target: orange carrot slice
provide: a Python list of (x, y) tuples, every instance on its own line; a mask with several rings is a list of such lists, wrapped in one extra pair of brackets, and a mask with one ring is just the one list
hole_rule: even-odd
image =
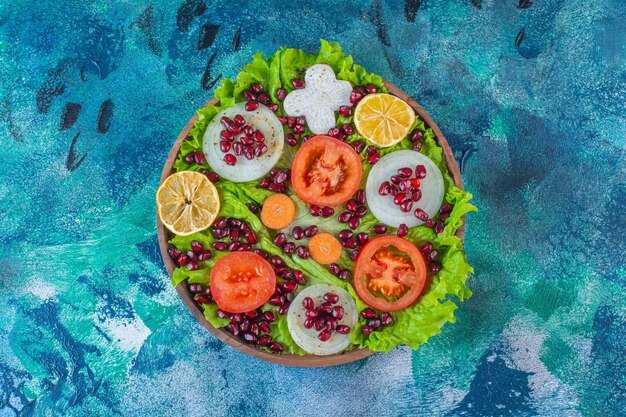
[(332, 235), (329, 233), (319, 233), (312, 237), (309, 243), (309, 250), (313, 259), (317, 262), (324, 265), (332, 263), (338, 260), (341, 255), (342, 247), (341, 243)]
[(261, 213), (261, 220), (265, 226), (271, 229), (281, 229), (288, 226), (292, 221), (294, 219), (296, 210), (295, 205), (291, 199), (286, 194), (274, 194), (267, 198), (264, 203)]

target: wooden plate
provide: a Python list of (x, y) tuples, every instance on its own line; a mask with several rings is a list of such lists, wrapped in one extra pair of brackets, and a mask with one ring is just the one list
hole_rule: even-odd
[[(356, 349), (345, 353), (326, 356), (307, 355), (303, 356), (287, 354), (283, 355), (270, 353), (253, 347), (244, 343), (239, 339), (223, 329), (214, 328), (205, 318), (201, 309), (193, 300), (184, 281), (175, 288), (185, 304), (197, 320), (217, 338), (235, 348), (251, 356), (282, 365), (300, 367), (321, 367), (338, 365), (362, 359), (375, 353), (367, 349)], [(416, 113), (425, 122), (426, 126), (432, 128), (436, 136), (438, 143), (443, 149), (446, 162), (451, 175), (457, 187), (463, 189), (460, 173), (454, 156), (444, 136), (429, 114), (414, 100), (395, 86), (385, 81), (385, 85), (391, 93), (405, 101), (413, 107)], [(160, 184), (173, 172), (173, 165), (177, 157), (180, 144), (188, 135), (198, 117), (195, 113), (177, 138), (170, 152), (162, 172)], [(168, 274), (172, 276), (175, 266), (167, 251), (168, 241), (174, 236), (163, 225), (157, 217), (157, 229), (161, 254)], [(462, 240), (464, 236), (465, 223), (456, 233)], [(213, 98), (204, 105), (212, 105), (217, 103), (217, 99)]]

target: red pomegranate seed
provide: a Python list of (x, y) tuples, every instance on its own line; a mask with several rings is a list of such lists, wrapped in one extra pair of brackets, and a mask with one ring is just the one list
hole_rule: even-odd
[(311, 215), (318, 217), (319, 216), (322, 214), (322, 208), (318, 206), (314, 205), (313, 204), (310, 208), (310, 211)]
[(305, 297), (302, 301), (302, 305), (305, 310), (312, 310), (314, 307), (314, 303), (313, 299), (309, 297)]
[(305, 229), (304, 233), (306, 237), (310, 238), (314, 236), (318, 233), (318, 227), (314, 225), (311, 225)]
[(199, 151), (195, 151), (194, 154), (194, 159), (195, 163), (199, 165), (203, 165), (205, 161), (204, 155), (203, 153)]
[(417, 165), (415, 170), (416, 178), (421, 179), (425, 178), (426, 176), (426, 170), (425, 166), (420, 164), (421, 165)]
[(341, 116), (347, 117), (351, 116), (352, 112), (352, 110), (350, 106), (341, 106), (338, 111)]
[(450, 215), (450, 213), (442, 213), (441, 216), (441, 221), (445, 221)]
[(285, 100), (287, 94), (285, 89), (281, 88), (278, 88), (276, 92), (276, 98), (281, 102)]
[(263, 314), (266, 320), (270, 322), (273, 322), (275, 319), (274, 313), (271, 311), (264, 311)]
[(400, 237), (406, 236), (408, 233), (408, 229), (407, 225), (403, 223), (404, 224), (400, 224), (397, 230), (397, 235)]
[(368, 325), (374, 329), (374, 330), (378, 329), (381, 325), (382, 323), (380, 319), (373, 319), (368, 322)]
[(280, 306), (284, 304), (285, 300), (284, 296), (276, 295), (274, 296), (272, 296), (269, 300), (269, 304), (273, 306)]
[(269, 349), (273, 352), (279, 353), (280, 352), (284, 351), (284, 346), (276, 342), (274, 342), (269, 345)]
[(311, 319), (315, 318), (319, 315), (320, 311), (321, 310), (313, 308), (311, 309), (306, 311), (305, 315), (306, 317)]
[(271, 337), (266, 335), (258, 338), (257, 343), (258, 346), (265, 346), (269, 345), (271, 341)]
[(212, 244), (212, 246), (217, 250), (222, 251), (226, 250), (228, 245), (225, 242), (217, 241)]
[(267, 260), (270, 256), (269, 253), (262, 249), (254, 249), (253, 252), (254, 253), (262, 257)]
[(237, 161), (237, 159), (235, 155), (229, 153), (224, 156), (224, 160), (226, 163), (227, 164), (232, 166), (236, 165)]
[(253, 139), (258, 142), (263, 142), (265, 139), (264, 135), (258, 130), (257, 130), (254, 132)]
[(279, 105), (275, 103), (271, 103), (267, 104), (267, 106), (272, 112), (276, 113), (279, 109)]
[(368, 336), (371, 334), (374, 329), (371, 326), (367, 325), (366, 325), (361, 328), (362, 333)]
[(333, 215), (334, 213), (334, 209), (331, 207), (323, 207), (322, 210), (322, 217), (327, 218)]
[(343, 334), (349, 334), (351, 330), (349, 326), (345, 325), (337, 325), (336, 329), (335, 329), (338, 333)]
[(358, 205), (357, 201), (353, 199), (350, 199), (346, 204), (345, 206), (347, 210), (348, 210), (351, 212), (355, 212), (356, 208), (357, 210)]
[(251, 160), (254, 158), (254, 150), (252, 146), (246, 145), (243, 149), (243, 154), (246, 159)]
[(384, 326), (390, 325), (392, 323), (393, 319), (390, 313), (386, 312), (383, 312), (381, 315), (381, 324)]
[(351, 125), (349, 124), (346, 124), (342, 125), (342, 127), (343, 132), (347, 135), (351, 135), (353, 133), (353, 129)]
[(335, 127), (333, 128), (331, 128), (328, 132), (328, 136), (334, 137), (336, 139), (340, 132), (339, 128)]
[(410, 200), (405, 200), (401, 205), (400, 203), (400, 208), (402, 212), (410, 212), (412, 208), (413, 204), (414, 203)]
[(395, 195), (393, 201), (395, 205), (399, 205), (403, 203), (404, 202), (406, 198), (406, 194), (404, 193), (399, 193)]
[(348, 226), (352, 229), (354, 230), (355, 229), (359, 226), (360, 222), (360, 218), (359, 217), (353, 216), (348, 221)]
[(365, 87), (365, 91), (366, 89), (367, 93), (372, 94), (377, 92), (377, 88), (373, 85), (372, 84), (368, 84)]
[(395, 196), (399, 191), (398, 187), (395, 185), (391, 184), (390, 187), (390, 195)]
[(205, 304), (209, 302), (209, 297), (205, 294), (198, 294), (194, 296), (194, 300), (198, 303), (201, 304)]
[(233, 125), (228, 127), (228, 131), (234, 135), (236, 135), (242, 132), (243, 129), (242, 126)]
[(422, 209), (421, 208), (417, 208), (414, 212), (415, 217), (419, 220), (423, 221), (424, 222), (428, 220), (429, 218), (428, 214)]
[(233, 151), (235, 155), (240, 156), (243, 154), (243, 144), (240, 142), (238, 141), (233, 143)]
[(254, 101), (250, 101), (245, 104), (245, 109), (248, 111), (253, 111), (257, 109), (259, 105), (259, 103)]
[(326, 331), (332, 332), (336, 327), (339, 321), (333, 318), (328, 318), (326, 324)]
[(230, 150), (231, 146), (231, 144), (229, 141), (225, 140), (220, 140), (220, 142), (219, 143), (221, 152), (226, 153)]
[(240, 247), (240, 243), (236, 241), (235, 242), (231, 242), (228, 246), (228, 250), (231, 252), (233, 252), (238, 251)]
[(204, 248), (200, 242), (196, 240), (192, 240), (190, 244), (192, 250), (195, 252), (199, 253), (204, 251)]
[(286, 142), (291, 146), (296, 146), (298, 143), (298, 141), (296, 137), (292, 133), (288, 133), (286, 136)]
[(188, 270), (195, 270), (199, 269), (199, 266), (196, 261), (188, 261), (187, 265), (186, 265)]
[(293, 270), (294, 278), (298, 283), (300, 285), (306, 285), (307, 281), (302, 271), (298, 270)]
[(323, 297), (324, 300), (332, 304), (336, 304), (339, 300), (339, 296), (335, 294), (331, 293), (326, 293)]
[(304, 116), (298, 116), (297, 118), (296, 116), (295, 123), (296, 125), (300, 125), (304, 126), (306, 124), (306, 120)]
[(294, 292), (297, 289), (298, 285), (295, 281), (286, 281), (283, 285), (283, 290), (288, 293)]
[(354, 249), (358, 247), (358, 243), (356, 239), (352, 238), (349, 238), (343, 242), (343, 246), (349, 249)]
[(444, 228), (444, 223), (442, 222), (437, 222), (435, 226), (435, 230), (438, 234), (443, 232)]
[(187, 254), (188, 259), (191, 260), (197, 260), (197, 255), (196, 253), (192, 251), (188, 251)]
[(339, 265), (335, 263), (332, 263), (328, 265), (329, 269), (333, 275), (338, 275), (341, 269)]
[(341, 213), (338, 218), (338, 221), (342, 223), (346, 223), (350, 220), (352, 216), (350, 212), (346, 211), (346, 212)]
[(261, 156), (267, 152), (268, 148), (268, 147), (265, 143), (261, 143), (255, 150), (255, 156)]
[(311, 329), (314, 325), (314, 320), (310, 319), (305, 319), (303, 323), (303, 326), (307, 329)]
[(245, 237), (246, 241), (250, 244), (256, 244), (257, 242), (257, 238), (256, 234), (252, 232), (249, 232), (245, 234)]
[(230, 315), (230, 314), (220, 309), (218, 309), (216, 313), (218, 317), (219, 318), (224, 319), (232, 317)]
[(235, 124), (235, 122), (226, 116), (222, 116), (220, 120), (220, 124), (226, 129)]
[(199, 254), (198, 255), (198, 261), (203, 261), (208, 260), (212, 258), (212, 253), (209, 251), (205, 251)]
[(226, 327), (229, 332), (236, 336), (239, 334), (239, 327), (234, 323), (229, 323)]
[(397, 171), (398, 175), (399, 175), (404, 178), (410, 178), (413, 173), (412, 169), (407, 167), (402, 167), (404, 168), (399, 168)]
[(292, 234), (293, 238), (297, 240), (301, 240), (304, 236), (304, 230), (299, 226), (295, 226), (292, 230)]
[(416, 189), (420, 187), (421, 185), (420, 180), (416, 178), (412, 178), (410, 181), (410, 184), (413, 189)]
[(240, 331), (245, 332), (246, 332), (250, 329), (250, 325), (251, 325), (250, 321), (246, 320), (244, 320), (239, 326)]
[(293, 242), (288, 242), (283, 246), (283, 250), (285, 254), (292, 254), (296, 249), (296, 244)]
[(208, 172), (205, 174), (211, 182), (215, 182), (219, 181), (219, 177), (217, 173), (213, 172)]
[(330, 314), (332, 310), (332, 303), (331, 303), (327, 301), (327, 302), (322, 303), (319, 308), (324, 312)]
[(239, 126), (243, 126), (245, 125), (245, 121), (244, 117), (240, 114), (237, 114), (234, 118), (233, 120), (235, 124)]
[(356, 194), (356, 199), (358, 204), (362, 205), (365, 204), (366, 200), (365, 190), (358, 190)]
[(339, 232), (338, 237), (343, 241), (345, 241), (353, 237), (354, 235), (352, 231), (348, 229), (343, 229), (343, 230)]
[(432, 250), (427, 256), (430, 261), (435, 260), (438, 254), (438, 251), (434, 250)]
[(256, 100), (256, 94), (251, 90), (245, 90), (244, 92), (243, 90), (242, 96), (244, 99), (245, 100), (249, 102)]
[(412, 143), (413, 142), (414, 143), (421, 140), (423, 136), (423, 132), (418, 130), (416, 130), (412, 135), (410, 139)]
[(264, 86), (258, 83), (253, 83), (250, 87), (253, 92), (258, 93), (259, 93), (264, 90)]
[(382, 234), (386, 233), (387, 229), (387, 228), (385, 225), (381, 224), (376, 224), (373, 228), (375, 233), (378, 234)]
[(240, 230), (236, 228), (232, 228), (230, 231), (229, 236), (232, 241), (237, 241), (240, 237)]
[(288, 120), (287, 123), (288, 127), (293, 129), (295, 127), (296, 123), (296, 118), (293, 116), (289, 116), (287, 120)]
[(429, 219), (423, 224), (427, 227), (432, 229), (433, 228), (436, 226), (436, 222), (432, 219)]
[(252, 145), (254, 142), (255, 141), (251, 138), (246, 136), (242, 137), (241, 136), (240, 140), (243, 145)]
[(356, 87), (351, 93), (349, 99), (350, 103), (355, 104), (365, 95), (365, 90), (361, 87)]
[(310, 253), (307, 247), (303, 246), (299, 246), (296, 250), (296, 254), (301, 258), (304, 259), (308, 259), (310, 255)]
[(411, 201), (416, 202), (420, 200), (422, 196), (422, 194), (421, 190), (417, 189), (414, 189), (411, 195)]
[(173, 258), (175, 261), (180, 255), (181, 257), (182, 253), (179, 249), (175, 247), (170, 245), (168, 248), (168, 252), (171, 258)]
[(273, 255), (270, 259), (271, 264), (275, 266), (280, 266), (284, 264), (282, 260), (279, 256)]
[(365, 146), (364, 142), (360, 140), (356, 140), (352, 145), (355, 151), (356, 152), (360, 154), (363, 150), (364, 150)]
[(268, 189), (274, 192), (281, 193), (285, 192), (284, 191), (284, 187), (283, 184), (277, 184), (273, 183), (268, 186)]
[(286, 241), (286, 237), (284, 233), (280, 233), (276, 235), (273, 241), (277, 246), (282, 247), (285, 245)]
[(262, 188), (266, 188), (270, 185), (271, 181), (271, 178), (269, 177), (264, 177), (259, 183), (259, 187)]
[(268, 105), (266, 104), (270, 103), (270, 96), (266, 93), (262, 93), (258, 95), (258, 101), (260, 101), (262, 103)]
[(435, 274), (439, 272), (441, 268), (441, 266), (438, 262), (434, 261), (431, 261), (429, 267), (431, 272)]
[(453, 207), (451, 204), (447, 203), (441, 207), (439, 211), (443, 214), (448, 213), (449, 213), (452, 211)]
[(422, 253), (426, 255), (430, 253), (433, 249), (433, 245), (431, 242), (427, 242), (422, 246), (421, 251)]
[(331, 335), (331, 332), (327, 330), (324, 330), (318, 334), (318, 338), (319, 340), (324, 342), (330, 339)]
[(403, 181), (403, 177), (399, 175), (394, 175), (390, 177), (391, 182), (396, 185), (398, 185)]
[(364, 216), (368, 211), (368, 210), (366, 206), (359, 206), (356, 210), (355, 212), (356, 216), (360, 218)]
[(376, 313), (373, 309), (369, 308), (367, 308), (361, 311), (361, 316), (366, 319), (373, 319), (376, 317)]
[(349, 275), (349, 270), (347, 269), (342, 269), (338, 275), (338, 279), (339, 278), (343, 280), (347, 280), (347, 279)]
[(418, 142), (413, 143), (413, 150), (420, 152), (419, 151), (421, 150), (422, 146), (423, 145), (421, 141), (416, 141)]
[(293, 128), (293, 132), (296, 134), (300, 134), (304, 133), (305, 129), (304, 126), (300, 125), (295, 125)]
[(282, 171), (278, 173), (277, 173), (275, 177), (274, 178), (274, 183), (278, 184), (282, 184), (283, 183), (287, 180), (287, 176), (286, 172)]
[(250, 333), (243, 333), (243, 340), (248, 343), (255, 343), (257, 342), (257, 338), (254, 334)]
[(363, 232), (360, 232), (356, 237), (359, 244), (361, 246), (365, 245), (368, 241), (369, 240), (369, 236), (367, 233)]
[(192, 151), (185, 156), (185, 161), (189, 164), (193, 164), (194, 162), (194, 155)]
[(380, 155), (377, 153), (379, 152), (376, 152), (369, 155), (368, 154), (367, 160), (370, 165), (373, 165), (377, 163), (380, 158)]
[(247, 125), (243, 127), (243, 131), (245, 136), (250, 137), (254, 134), (254, 130), (251, 126)]
[(300, 79), (292, 79), (291, 81), (294, 88), (299, 89), (303, 88), (305, 85), (304, 81)]
[(343, 307), (339, 306), (334, 306), (331, 312), (331, 314), (335, 319), (340, 320), (342, 319), (344, 314), (344, 310)]

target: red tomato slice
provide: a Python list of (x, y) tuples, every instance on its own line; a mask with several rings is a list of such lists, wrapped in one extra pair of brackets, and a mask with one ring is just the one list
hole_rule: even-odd
[(358, 155), (350, 145), (328, 136), (315, 136), (303, 144), (296, 154), (292, 167), (291, 182), (295, 191), (299, 198), (311, 204), (323, 206), (334, 206), (346, 202), (357, 190), (362, 176), (362, 165)]
[(423, 289), (427, 276), (427, 269), (423, 258), (419, 250), (408, 240), (395, 236), (382, 236), (373, 239), (362, 249), (355, 266), (354, 275), (354, 284), (356, 292), (365, 303), (374, 308), (383, 311), (396, 311), (409, 306), (416, 301)]
[(210, 283), (211, 293), (216, 303), (221, 310), (232, 313), (241, 313), (253, 310), (263, 305), (275, 291), (276, 279), (274, 272), (270, 264), (260, 256), (251, 252), (232, 252), (217, 260), (210, 274)]

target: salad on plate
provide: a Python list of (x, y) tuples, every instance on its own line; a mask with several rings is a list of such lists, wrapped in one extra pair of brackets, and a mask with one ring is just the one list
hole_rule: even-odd
[(225, 79), (215, 93), (218, 104), (200, 108), (195, 125), (182, 143), (171, 173), (157, 190), (157, 217), (171, 233), (167, 252), (176, 266), (171, 278), (173, 286), (185, 285), (209, 322), (254, 347), (277, 354), (330, 355), (357, 349), (388, 351), (401, 344), (416, 349), (449, 322), (454, 322), (457, 303), (472, 295), (465, 283), (473, 268), (468, 264), (457, 232), (464, 223), (464, 215), (476, 208), (469, 203), (471, 195), (455, 185), (433, 131), (418, 117), (410, 104), (389, 92), (380, 76), (368, 72), (343, 53), (338, 44), (322, 41), (319, 54), (308, 54), (299, 49), (283, 48), (265, 59), (259, 52), (234, 80)]

